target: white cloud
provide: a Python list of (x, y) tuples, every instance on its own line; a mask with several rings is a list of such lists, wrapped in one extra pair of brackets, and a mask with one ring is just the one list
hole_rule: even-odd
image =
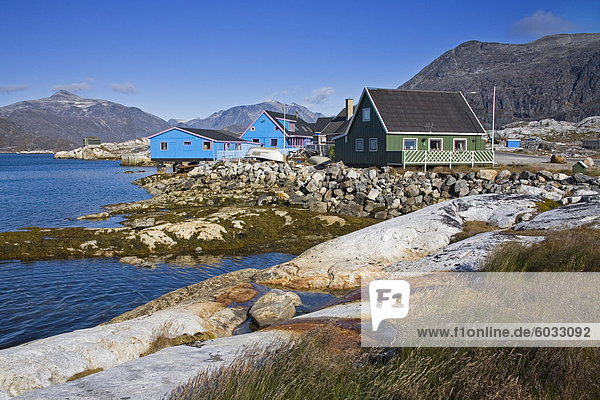
[(130, 82), (123, 83), (125, 84), (112, 83), (110, 86), (114, 91), (125, 94), (133, 94), (138, 93), (138, 91), (136, 87)]
[(514, 23), (512, 26), (511, 32), (515, 34), (530, 36), (541, 36), (558, 33), (563, 33), (575, 30), (575, 25), (566, 19), (556, 16), (552, 12), (539, 10), (530, 15)]
[(95, 81), (93, 80), (95, 79), (89, 78), (85, 80), (85, 81), (77, 83), (73, 83), (65, 85), (55, 85), (52, 89), (56, 91), (60, 90), (64, 90), (72, 92), (78, 92), (92, 89), (91, 83)]
[(17, 91), (25, 90), (29, 88), (29, 85), (10, 85), (8, 86), (4, 86), (0, 87), (0, 93), (7, 94)]
[(313, 105), (322, 104), (326, 102), (332, 94), (336, 93), (335, 92), (334, 88), (330, 87), (324, 87), (317, 89), (313, 90), (311, 96), (305, 97), (304, 100), (307, 103)]

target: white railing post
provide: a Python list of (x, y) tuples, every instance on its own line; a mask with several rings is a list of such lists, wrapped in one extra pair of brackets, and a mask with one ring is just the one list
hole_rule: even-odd
[(406, 169), (406, 153), (407, 153), (406, 151), (402, 151), (403, 165), (403, 169)]
[(426, 149), (425, 153), (424, 166), (424, 171), (428, 170), (427, 169), (428, 152)]
[(474, 167), (475, 159), (475, 151), (473, 151), (471, 152), (472, 158), (471, 156), (472, 160), (471, 165), (472, 163), (472, 168)]
[(449, 167), (451, 170), (452, 166), (452, 159), (453, 153), (451, 150), (450, 154)]

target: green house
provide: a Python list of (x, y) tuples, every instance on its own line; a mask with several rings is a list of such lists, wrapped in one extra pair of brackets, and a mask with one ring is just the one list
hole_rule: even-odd
[(424, 166), (466, 164), (493, 164), (494, 158), (492, 150), (487, 150), (485, 138), (486, 132), (462, 94), (457, 92), (409, 91), (411, 90), (365, 88), (345, 132), (334, 138), (336, 159), (350, 165), (365, 166), (400, 165), (405, 167), (411, 165)]

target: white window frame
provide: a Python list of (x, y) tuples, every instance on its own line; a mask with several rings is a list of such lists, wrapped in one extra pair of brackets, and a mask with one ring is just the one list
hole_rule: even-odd
[[(402, 145), (403, 151), (413, 151), (418, 150), (418, 138), (403, 138), (403, 147)], [(414, 140), (415, 142), (415, 148), (413, 149), (407, 149), (405, 144), (407, 140)]]
[(370, 122), (370, 107), (366, 107), (362, 109), (362, 122)]
[(211, 150), (211, 142), (209, 141), (204, 141), (203, 144), (203, 150)]
[[(369, 138), (369, 152), (377, 152), (378, 150), (378, 139), (376, 138)], [(372, 143), (375, 143), (374, 150), (372, 147)]]
[(190, 141), (184, 141), (183, 144), (185, 146), (191, 146), (192, 144), (192, 142)]
[(253, 125), (250, 129), (250, 131), (255, 131), (255, 127)]
[(160, 142), (160, 150), (163, 151), (168, 151), (168, 142)]
[[(443, 138), (429, 138), (428, 141), (428, 151), (443, 151)], [(432, 150), (431, 148), (431, 144), (432, 140), (439, 140), (440, 142), (440, 149), (438, 150)]]
[[(464, 138), (454, 138), (453, 141), (453, 151), (467, 151), (468, 147), (468, 139)], [(463, 141), (465, 145), (463, 150), (456, 150), (456, 142), (458, 141)]]
[[(270, 141), (270, 147), (278, 147), (278, 139), (276, 138), (271, 138)], [(275, 141), (275, 144), (273, 144), (273, 141)]]
[(253, 138), (252, 141), (254, 143), (260, 143), (260, 139), (258, 138)]
[[(364, 139), (362, 138), (357, 138), (355, 141), (355, 152), (363, 152), (364, 150)], [(360, 150), (359, 147), (359, 142), (360, 144)]]

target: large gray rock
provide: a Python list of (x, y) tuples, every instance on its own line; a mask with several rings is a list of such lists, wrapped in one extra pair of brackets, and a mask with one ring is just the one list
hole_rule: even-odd
[(520, 223), (515, 226), (515, 230), (557, 230), (572, 229), (577, 227), (586, 225), (600, 229), (600, 195), (589, 197), (588, 201), (583, 201), (579, 203), (555, 208), (537, 215), (529, 221)]
[(231, 335), (234, 329), (244, 321), (245, 316), (216, 303), (198, 303), (162, 310), (148, 316), (117, 323), (79, 330), (27, 343), (0, 351), (0, 398), (16, 396), (31, 390), (66, 382), (68, 378), (83, 371), (101, 368), (105, 370), (139, 357), (148, 347), (154, 339), (154, 335), (157, 330), (163, 331), (167, 337), (175, 337), (185, 334), (193, 335), (202, 332), (209, 332), (215, 336)]
[(538, 212), (536, 202), (543, 200), (538, 196), (521, 195), (487, 194), (460, 198), (433, 205), (409, 214), (403, 215), (337, 238), (313, 247), (289, 262), (259, 272), (254, 276), (257, 282), (279, 285), (300, 289), (313, 288), (345, 289), (358, 287), (362, 279), (381, 277), (383, 268), (401, 260), (418, 259), (448, 245), (452, 236), (462, 231), (464, 221), (484, 221), (491, 225), (501, 228), (508, 228), (515, 225), (517, 218), (526, 218)]
[(272, 325), (276, 323), (285, 321), (291, 318), (295, 315), (296, 311), (295, 307), (301, 304), (300, 296), (292, 292), (287, 292), (277, 289), (273, 289), (261, 297), (251, 308), (249, 312), (250, 316), (259, 326), (264, 327)]
[[(195, 346), (177, 346), (164, 349), (154, 354), (136, 359), (104, 371), (68, 383), (60, 384), (42, 389), (29, 391), (18, 399), (37, 400), (63, 400), (67, 399), (90, 400), (113, 400), (117, 399), (150, 400), (160, 399), (202, 372), (212, 373), (239, 360), (239, 355), (248, 351), (273, 350), (295, 336), (294, 332), (287, 331), (269, 330), (211, 340)], [(0, 399), (10, 398), (3, 398), (0, 391)]]

